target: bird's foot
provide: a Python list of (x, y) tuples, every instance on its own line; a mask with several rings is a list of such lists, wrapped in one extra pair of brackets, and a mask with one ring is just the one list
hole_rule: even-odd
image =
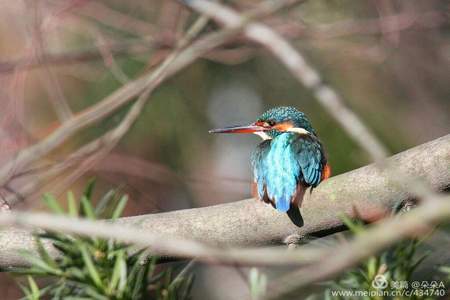
[(285, 238), (283, 242), (288, 246), (288, 249), (293, 249), (297, 248), (298, 245), (301, 244), (305, 237), (305, 235), (293, 234), (291, 234)]

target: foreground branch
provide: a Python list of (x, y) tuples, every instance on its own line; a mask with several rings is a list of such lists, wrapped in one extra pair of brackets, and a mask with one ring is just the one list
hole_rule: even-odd
[[(208, 207), (190, 209), (120, 219), (121, 224), (133, 225), (144, 230), (150, 239), (156, 235), (160, 237), (167, 236), (167, 240), (180, 239), (180, 249), (187, 249), (182, 247), (186, 241), (200, 241), (212, 246), (241, 247), (271, 245), (300, 240), (304, 237), (314, 235), (323, 235), (342, 229), (341, 214), (346, 214), (369, 221), (377, 220), (390, 212), (412, 197), (404, 183), (389, 181), (387, 171), (381, 171), (374, 165), (370, 165), (329, 179), (311, 193), (307, 193), (301, 207), (303, 226), (299, 227), (293, 224), (287, 216), (252, 199)], [(450, 134), (443, 137), (401, 153), (389, 159), (391, 164), (410, 176), (423, 178), (434, 190), (441, 191), (450, 187)], [(35, 246), (30, 231), (16, 228), (8, 228), (0, 232), (0, 266), (6, 267), (23, 265), (27, 263), (17, 252), (18, 248), (32, 250)], [(154, 247), (160, 254), (165, 249), (159, 245), (154, 243)], [(211, 253), (217, 248), (202, 249), (204, 254)], [(178, 256), (188, 255), (187, 250), (182, 250)], [(170, 254), (174, 254), (174, 248), (170, 248)], [(177, 247), (170, 243), (170, 247)]]

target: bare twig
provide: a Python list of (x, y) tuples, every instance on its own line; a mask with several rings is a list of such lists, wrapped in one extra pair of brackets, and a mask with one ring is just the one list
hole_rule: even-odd
[[(39, 77), (44, 84), (49, 96), (49, 99), (60, 121), (63, 122), (72, 117), (72, 112), (63, 91), (59, 81), (50, 66), (44, 65), (42, 72), (42, 76)], [(42, 27), (41, 13), (39, 5), (39, 2), (34, 2), (34, 13), (33, 43), (33, 48), (36, 61), (41, 63), (42, 59), (42, 54), (46, 52), (45, 41), (45, 37), (41, 27)]]
[(118, 29), (116, 30), (125, 31), (132, 34), (143, 36), (152, 35), (157, 32), (156, 28), (152, 24), (133, 17), (129, 14), (125, 14), (111, 8), (104, 4), (99, 1), (87, 1), (86, 5), (80, 7), (72, 12), (89, 19), (95, 22), (100, 22), (106, 25)]
[[(175, 67), (171, 67), (165, 75), (159, 78), (160, 75), (155, 72), (130, 82), (100, 102), (68, 120), (46, 138), (34, 145), (22, 150), (10, 161), (3, 166), (0, 170), (0, 185), (3, 185), (14, 175), (13, 170), (21, 171), (26, 166), (40, 158), (59, 146), (70, 137), (78, 131), (105, 117), (140, 93), (147, 86), (152, 82), (155, 87), (164, 79), (169, 76), (178, 71), (196, 59), (198, 55), (207, 51), (213, 47), (223, 42), (227, 36), (230, 36), (230, 32), (222, 32), (210, 36), (199, 42), (191, 49), (187, 49), (184, 54), (174, 62)], [(213, 39), (213, 43), (208, 42)]]
[(14, 193), (5, 198), (8, 204), (12, 206), (19, 200), (24, 200), (21, 198), (26, 197), (34, 192), (48, 180), (63, 173), (70, 167), (77, 163), (81, 160), (83, 162), (81, 167), (74, 171), (75, 177), (76, 179), (85, 171), (90, 168), (86, 166), (92, 166), (94, 162), (99, 160), (113, 148), (124, 134), (126, 133), (137, 117), (142, 109), (149, 95), (151, 90), (147, 89), (138, 99), (119, 126), (114, 129), (103, 136), (83, 146), (72, 154), (68, 156), (66, 160), (52, 166), (48, 169), (30, 178), (15, 191), (22, 197), (17, 197)]
[[(21, 58), (14, 60), (0, 62), (0, 73), (6, 73), (11, 72), (17, 69), (31, 69), (46, 65), (67, 65), (86, 62), (94, 60), (102, 59), (102, 56), (97, 47), (90, 47), (85, 49), (74, 51), (67, 51), (63, 53), (42, 53), (40, 61), (32, 60), (25, 58)], [(132, 39), (119, 42), (112, 42), (110, 48), (111, 53), (115, 55), (120, 55), (120, 56), (147, 52), (153, 49), (160, 49), (167, 48), (167, 46), (145, 37), (137, 39)]]
[(105, 66), (109, 69), (111, 73), (116, 79), (116, 80), (122, 84), (126, 84), (129, 80), (128, 76), (126, 75), (117, 63), (111, 50), (109, 43), (98, 30), (93, 30), (96, 37), (96, 44), (102, 57)]
[[(379, 18), (362, 20), (349, 20), (341, 21), (329, 24), (323, 24), (315, 26), (310, 26), (303, 29), (304, 34), (305, 36), (319, 39), (325, 39), (341, 37), (351, 35), (369, 35), (383, 33), (392, 33), (399, 31), (407, 30), (415, 26), (425, 28), (436, 27), (448, 23), (448, 20), (442, 12), (432, 11), (419, 14), (406, 12), (393, 15), (385, 16), (380, 20)], [(288, 38), (290, 35), (288, 32), (287, 34)]]
[[(128, 130), (134, 122), (142, 110), (150, 94), (161, 82), (166, 75), (168, 69), (178, 56), (182, 50), (202, 29), (206, 25), (208, 21), (206, 17), (200, 17), (191, 27), (187, 32), (185, 36), (181, 39), (177, 48), (153, 73), (152, 79), (144, 91), (136, 101), (124, 119), (117, 128), (109, 132), (102, 137), (84, 146), (69, 157), (69, 161), (74, 162), (73, 157), (79, 158), (88, 153), (94, 153), (101, 150), (101, 153), (97, 153), (95, 160), (89, 159), (88, 165), (92, 166), (93, 162), (99, 160), (111, 150)], [(16, 196), (18, 194), (22, 196), (30, 194), (36, 190), (38, 186), (50, 178), (60, 174), (72, 164), (63, 162), (53, 167), (43, 177), (41, 173), (35, 180), (31, 180), (20, 188), (20, 192), (11, 194), (8, 200), (8, 204), (12, 205), (16, 200), (21, 199)], [(82, 169), (78, 168), (77, 176), (81, 175), (87, 168), (84, 162)]]

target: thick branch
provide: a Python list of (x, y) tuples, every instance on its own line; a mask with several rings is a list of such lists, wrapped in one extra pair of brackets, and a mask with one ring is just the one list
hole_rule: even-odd
[[(342, 229), (340, 215), (346, 214), (370, 221), (376, 220), (387, 214), (412, 197), (407, 186), (400, 182), (389, 181), (387, 171), (381, 171), (374, 164), (331, 178), (321, 184), (311, 194), (307, 193), (301, 207), (304, 225), (300, 227), (293, 224), (288, 217), (265, 205), (252, 199), (208, 207), (189, 209), (120, 219), (121, 223), (135, 226), (145, 230), (151, 235), (156, 234), (163, 236), (178, 237), (182, 240), (198, 240), (213, 246), (242, 247), (278, 244), (288, 241), (297, 240), (309, 235), (321, 235)], [(450, 187), (450, 134), (438, 139), (403, 152), (389, 159), (391, 164), (399, 168), (403, 174), (423, 178), (434, 190), (441, 191)], [(18, 248), (33, 250), (34, 242), (28, 230), (9, 228), (0, 232), (0, 266), (14, 266), (26, 264), (24, 260), (17, 253)]]
[[(343, 213), (353, 216), (358, 216), (369, 221), (378, 219), (395, 208), (403, 202), (410, 199), (409, 188), (400, 183), (389, 181), (386, 171), (381, 171), (374, 165), (371, 165), (331, 178), (323, 183), (311, 193), (306, 193), (301, 209), (304, 224), (301, 228), (293, 224), (287, 216), (253, 199), (208, 207), (191, 209), (138, 217), (128, 218), (126, 222), (133, 222), (151, 231), (172, 233), (179, 236), (201, 240), (217, 245), (251, 246), (283, 243), (292, 233), (301, 237), (313, 234), (319, 234), (325, 231), (338, 229), (342, 225), (339, 216)], [(397, 167), (404, 173), (414, 177), (424, 178), (434, 190), (443, 190), (450, 186), (450, 134), (443, 137), (401, 153), (389, 159), (393, 166)]]

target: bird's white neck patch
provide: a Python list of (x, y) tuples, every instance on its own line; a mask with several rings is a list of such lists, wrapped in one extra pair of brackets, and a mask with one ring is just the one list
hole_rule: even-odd
[(263, 132), (254, 132), (254, 134), (258, 135), (260, 137), (264, 140), (269, 140), (273, 138), (271, 137), (267, 134), (268, 133)]
[(289, 132), (293, 132), (301, 135), (308, 135), (311, 133), (303, 128), (292, 127), (286, 130)]
[[(286, 132), (291, 132), (296, 133), (302, 135), (308, 135), (311, 133), (303, 128), (293, 127), (286, 129)], [(257, 135), (260, 137), (264, 140), (269, 140), (273, 138), (270, 136), (265, 132), (255, 132), (253, 133)]]

